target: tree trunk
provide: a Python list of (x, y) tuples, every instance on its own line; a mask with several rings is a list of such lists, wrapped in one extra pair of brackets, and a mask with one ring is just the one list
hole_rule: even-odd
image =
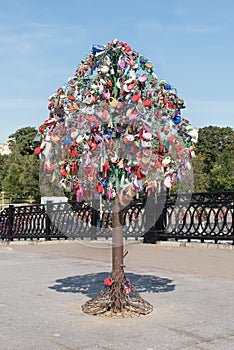
[(120, 221), (120, 217), (119, 206), (117, 201), (116, 200), (113, 204), (112, 223), (112, 273), (119, 274), (123, 271), (123, 227)]
[(124, 257), (123, 246), (123, 229), (121, 213), (122, 213), (119, 208), (118, 198), (113, 202), (112, 213), (112, 269), (111, 278), (106, 278), (107, 282), (101, 291), (92, 299), (87, 301), (82, 307), (83, 312), (94, 315), (99, 315), (116, 316), (120, 315), (123, 317), (131, 317), (135, 315), (145, 315), (151, 312), (153, 309), (152, 305), (143, 299), (135, 289), (131, 282), (125, 275), (123, 261)]
[(112, 293), (113, 312), (121, 312), (124, 307), (124, 293), (125, 295), (124, 285), (123, 280), (124, 282), (123, 247), (123, 228), (120, 217), (121, 213), (119, 207), (118, 198), (113, 202), (112, 223), (112, 274), (111, 274), (113, 282), (112, 289)]

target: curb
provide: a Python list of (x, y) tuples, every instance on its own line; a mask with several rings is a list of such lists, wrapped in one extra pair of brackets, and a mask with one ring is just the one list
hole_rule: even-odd
[(217, 249), (226, 250), (224, 249), (230, 250), (234, 250), (234, 245), (233, 245), (230, 243), (209, 243), (191, 242), (177, 242), (163, 241), (159, 241), (155, 243), (157, 244), (156, 245), (167, 247), (174, 247), (172, 248), (179, 247), (196, 248), (200, 248)]
[[(153, 246), (153, 245), (165, 247), (178, 248), (182, 247), (183, 248), (201, 248), (227, 250), (234, 250), (234, 245), (231, 243), (206, 243), (194, 242), (162, 241), (158, 241), (154, 244), (145, 244), (140, 241), (136, 241), (132, 242), (124, 242), (124, 245), (135, 244), (141, 244), (145, 246)], [(92, 246), (102, 245), (112, 247), (111, 240), (98, 240), (94, 241), (90, 240), (56, 240), (52, 241), (38, 240), (29, 241), (0, 241), (0, 246), (21, 245), (44, 245), (67, 244), (77, 244), (81, 243), (85, 244), (89, 244)]]

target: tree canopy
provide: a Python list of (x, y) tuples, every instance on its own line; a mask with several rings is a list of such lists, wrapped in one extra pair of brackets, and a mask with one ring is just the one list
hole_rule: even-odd
[(9, 136), (11, 153), (8, 155), (0, 156), (0, 189), (5, 192), (5, 197), (13, 201), (30, 198), (38, 201), (40, 200), (39, 179), (39, 163), (38, 156), (33, 152), (32, 145), (32, 141), (36, 134), (36, 129), (32, 127), (25, 127), (18, 130), (13, 134)]
[(195, 191), (217, 191), (234, 190), (234, 130), (229, 127), (206, 126), (200, 129), (198, 140), (196, 147), (196, 157), (193, 161), (194, 176), (195, 184)]
[(27, 155), (33, 154), (34, 152), (32, 146), (32, 141), (36, 134), (36, 129), (33, 127), (28, 126), (30, 127), (24, 127), (19, 129), (8, 137), (9, 142), (11, 151), (15, 153), (15, 152), (19, 152), (22, 156)]
[(93, 45), (90, 53), (82, 59), (73, 76), (54, 93), (49, 98), (49, 116), (38, 129), (38, 144), (35, 150), (40, 156), (48, 182), (48, 186), (51, 190), (51, 182), (57, 183), (65, 188), (69, 188), (75, 193), (77, 202), (92, 202), (95, 197), (98, 203), (102, 200), (106, 202), (118, 199), (122, 205), (128, 205), (135, 196), (148, 192), (149, 187), (159, 192), (165, 187), (169, 188), (191, 168), (189, 160), (193, 153), (193, 144), (197, 139), (197, 129), (193, 128), (187, 119), (181, 117), (184, 106), (184, 100), (178, 97), (176, 89), (169, 83), (164, 80), (159, 80), (153, 69), (153, 65), (147, 58), (131, 48), (127, 43), (121, 42), (116, 39), (104, 46), (100, 45)]
[[(192, 159), (194, 178), (194, 191), (198, 192), (209, 191), (221, 191), (234, 190), (234, 130), (229, 127), (223, 128), (215, 126), (207, 126), (199, 130), (199, 137), (196, 146), (196, 157)], [(12, 153), (9, 155), (0, 155), (0, 190), (5, 192), (5, 196), (13, 200), (17, 198), (31, 198), (40, 202), (39, 174), (39, 163), (38, 156), (32, 152), (31, 145), (34, 138), (37, 133), (36, 129), (32, 127), (26, 127), (18, 130), (8, 138), (11, 139), (11, 147)], [(189, 190), (189, 183), (187, 182), (180, 188), (186, 192)], [(49, 194), (45, 192), (44, 194), (51, 195), (56, 191), (52, 188)], [(42, 188), (42, 191), (44, 188), (43, 184), (40, 184)], [(48, 187), (45, 185), (46, 191)]]

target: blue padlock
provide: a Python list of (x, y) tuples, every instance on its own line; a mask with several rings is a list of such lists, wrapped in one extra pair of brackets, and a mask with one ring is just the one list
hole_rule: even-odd
[(171, 85), (167, 83), (165, 86), (166, 91), (167, 90), (171, 90), (172, 88), (172, 86)]
[(92, 49), (93, 52), (100, 52), (104, 51), (105, 47), (103, 45), (93, 44)]

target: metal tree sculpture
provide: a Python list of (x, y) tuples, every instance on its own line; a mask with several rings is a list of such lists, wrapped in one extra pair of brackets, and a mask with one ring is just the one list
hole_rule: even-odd
[(84, 201), (93, 204), (93, 198), (99, 198), (100, 211), (104, 202), (112, 203), (112, 274), (104, 282), (105, 286), (98, 295), (84, 304), (81, 310), (90, 314), (112, 314), (133, 315), (146, 314), (152, 311), (152, 306), (142, 299), (124, 273), (123, 230), (121, 215), (121, 209), (129, 204), (135, 196), (152, 188), (159, 192), (162, 186), (169, 187), (189, 169), (189, 158), (195, 153), (193, 144), (197, 137), (197, 131), (181, 115), (181, 110), (184, 106), (184, 101), (178, 98), (176, 90), (166, 81), (158, 79), (149, 60), (130, 47), (127, 43), (114, 40), (105, 46), (93, 45), (91, 53), (83, 58), (74, 75), (49, 98), (50, 117), (39, 127), (35, 151), (40, 154), (44, 171), (51, 182), (59, 182), (61, 186), (75, 192), (78, 203)]

